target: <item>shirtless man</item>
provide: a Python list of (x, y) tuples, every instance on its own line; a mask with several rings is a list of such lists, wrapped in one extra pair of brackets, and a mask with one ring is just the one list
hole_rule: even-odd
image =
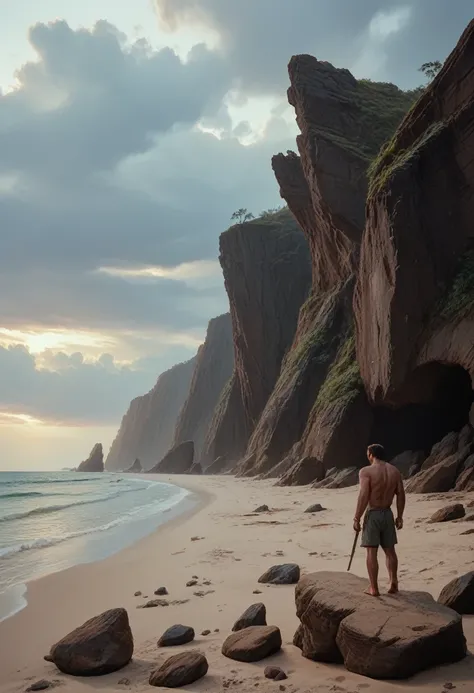
[[(370, 583), (367, 593), (375, 597), (380, 596), (378, 585), (378, 574), (379, 568), (377, 555), (379, 545), (384, 550), (390, 581), (389, 593), (394, 594), (398, 592), (398, 559), (395, 548), (397, 541), (396, 529), (401, 530), (403, 526), (403, 514), (405, 506), (405, 494), (402, 478), (398, 469), (385, 461), (385, 452), (383, 446), (376, 444), (368, 446), (367, 455), (370, 465), (361, 469), (359, 475), (360, 489), (353, 526), (356, 533), (361, 530), (361, 518), (367, 508), (363, 525), (361, 546), (367, 548), (367, 567)], [(395, 495), (396, 495), (397, 519), (394, 518), (391, 507)]]

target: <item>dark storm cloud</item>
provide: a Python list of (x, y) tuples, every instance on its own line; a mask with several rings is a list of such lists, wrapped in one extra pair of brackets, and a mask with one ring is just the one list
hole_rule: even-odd
[(445, 58), (454, 46), (463, 30), (474, 14), (472, 0), (362, 0), (238, 0), (155, 0), (160, 16), (173, 29), (182, 23), (204, 21), (215, 29), (222, 37), (222, 48), (235, 74), (241, 77), (244, 88), (255, 91), (264, 90), (280, 91), (286, 87), (286, 64), (293, 53), (310, 53), (321, 59), (349, 69), (356, 64), (370, 41), (367, 30), (372, 19), (379, 13), (389, 14), (406, 9), (410, 12), (410, 18), (402, 31), (387, 38), (383, 47), (387, 60), (385, 78), (407, 88), (417, 86), (421, 80), (417, 70), (423, 62)]

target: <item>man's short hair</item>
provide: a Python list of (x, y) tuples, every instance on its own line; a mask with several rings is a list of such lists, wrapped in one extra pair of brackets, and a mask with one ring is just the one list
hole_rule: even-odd
[(379, 444), (370, 444), (367, 449), (368, 453), (377, 459), (383, 461), (385, 461), (385, 450), (383, 446)]

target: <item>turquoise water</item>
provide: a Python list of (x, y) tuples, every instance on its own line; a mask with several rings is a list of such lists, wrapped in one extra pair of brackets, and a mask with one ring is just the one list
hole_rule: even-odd
[(81, 474), (73, 472), (42, 473), (0, 472), (0, 621), (25, 606), (25, 582), (81, 563), (99, 560), (118, 551), (150, 533), (164, 522), (190, 507), (195, 502), (193, 496), (185, 490), (169, 484), (122, 474)]

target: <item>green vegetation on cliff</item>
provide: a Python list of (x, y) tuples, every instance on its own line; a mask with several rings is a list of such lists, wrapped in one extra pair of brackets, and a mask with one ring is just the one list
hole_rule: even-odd
[(336, 404), (344, 408), (358, 395), (363, 386), (356, 355), (355, 337), (353, 327), (351, 326), (342, 342), (337, 355), (331, 366), (324, 382), (320, 389), (314, 405), (314, 410), (321, 410)]
[(451, 285), (436, 306), (434, 315), (435, 319), (440, 319), (444, 321), (459, 320), (474, 311), (474, 250), (471, 249), (461, 258), (457, 272)]

